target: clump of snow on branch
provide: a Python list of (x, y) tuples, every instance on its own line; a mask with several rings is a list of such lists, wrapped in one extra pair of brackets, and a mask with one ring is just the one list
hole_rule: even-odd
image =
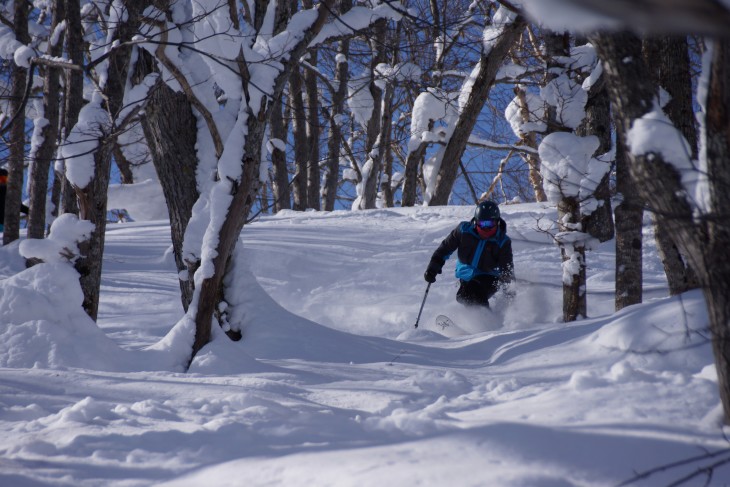
[(348, 83), (348, 98), (347, 102), (354, 119), (361, 127), (366, 128), (373, 112), (373, 108), (374, 100), (369, 89), (370, 80), (368, 76), (362, 75), (363, 76), (352, 78)]
[(663, 161), (673, 166), (681, 177), (681, 181), (691, 200), (701, 208), (707, 208), (707, 199), (709, 195), (706, 178), (691, 159), (691, 149), (687, 141), (658, 106), (655, 107), (633, 123), (627, 134), (627, 144), (634, 156), (643, 156), (651, 159), (654, 155), (661, 156)]
[[(509, 123), (514, 133), (518, 137), (522, 137), (526, 134), (532, 132), (541, 132), (546, 129), (546, 125), (544, 121), (545, 115), (545, 104), (541, 97), (535, 93), (527, 91), (524, 94), (524, 108), (520, 96), (515, 97), (505, 110), (505, 117)], [(527, 111), (527, 120), (523, 115), (523, 108)]]
[(90, 102), (83, 107), (79, 115), (78, 121), (68, 136), (65, 142), (60, 148), (60, 154), (66, 163), (66, 177), (74, 186), (83, 189), (90, 183), (94, 176), (95, 170), (94, 154), (97, 150), (103, 133), (103, 128), (109, 125), (108, 113), (102, 107), (103, 98), (99, 92), (95, 91)]
[(593, 157), (600, 143), (598, 138), (594, 136), (581, 137), (567, 132), (556, 132), (545, 137), (539, 147), (539, 153), (541, 160), (541, 172), (544, 179), (546, 193), (551, 203), (557, 203), (564, 197), (573, 197), (582, 202), (591, 198), (601, 180), (609, 169), (610, 165)]
[(94, 224), (87, 220), (80, 220), (75, 214), (67, 213), (58, 217), (52, 224), (48, 238), (42, 239), (27, 239), (20, 243), (20, 254), (27, 259), (39, 259), (45, 262), (63, 262), (72, 263), (79, 258), (78, 243), (87, 240), (94, 229)]

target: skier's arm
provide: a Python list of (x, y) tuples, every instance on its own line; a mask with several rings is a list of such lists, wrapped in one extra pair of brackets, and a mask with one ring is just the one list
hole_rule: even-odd
[(442, 242), (433, 254), (423, 278), (428, 282), (435, 282), (436, 275), (441, 273), (446, 260), (458, 247), (461, 237), (460, 227), (458, 225)]

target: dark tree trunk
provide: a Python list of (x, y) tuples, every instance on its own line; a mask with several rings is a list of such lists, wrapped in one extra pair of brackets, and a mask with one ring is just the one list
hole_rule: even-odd
[(194, 292), (193, 274), (197, 268), (198, 260), (186, 261), (182, 251), (186, 227), (192, 215), (192, 209), (199, 196), (196, 180), (197, 159), (195, 145), (197, 138), (196, 119), (193, 114), (191, 106), (184, 94), (176, 92), (163, 83), (159, 82), (151, 91), (142, 122), (144, 133), (150, 150), (153, 163), (163, 190), (169, 214), (174, 256), (178, 273), (183, 308), (187, 311)]
[[(599, 81), (590, 92), (586, 106), (586, 117), (583, 124), (577, 129), (576, 133), (581, 136), (593, 135), (599, 138), (600, 144), (596, 152), (596, 156), (608, 153), (612, 148), (610, 102), (608, 92), (603, 81)], [(600, 182), (594, 193), (594, 197), (599, 201), (601, 206), (590, 215), (584, 218), (582, 222), (584, 231), (601, 242), (607, 241), (613, 238), (615, 233), (610, 188), (610, 170)]]
[[(83, 95), (84, 78), (83, 72), (75, 70), (66, 70), (65, 74), (64, 111), (63, 129), (62, 140), (66, 137), (77, 122), (79, 114), (84, 104)], [(66, 0), (66, 7), (65, 11), (67, 27), (65, 33), (66, 50), (73, 64), (82, 65), (84, 60), (83, 55), (84, 42), (82, 36), (83, 32), (80, 14), (80, 0)], [(59, 214), (68, 213), (78, 214), (79, 210), (74, 189), (65, 176), (65, 163), (61, 172), (57, 177), (61, 183), (61, 192), (59, 204)]]
[[(308, 150), (307, 160), (309, 161), (307, 175), (307, 207), (316, 210), (320, 210), (320, 194), (321, 190), (320, 177), (320, 152), (319, 148), (320, 128), (319, 105), (319, 97), (316, 74), (311, 70), (305, 70), (304, 79), (306, 98), (307, 120), (306, 131)], [(316, 67), (317, 58), (316, 51), (311, 51), (309, 62)], [(311, 8), (311, 0), (304, 3), (305, 8)]]
[[(672, 122), (680, 131), (689, 144), (692, 160), (698, 157), (698, 140), (692, 104), (692, 84), (687, 39), (679, 37), (664, 37), (656, 39), (644, 41), (644, 50), (647, 66), (654, 66), (653, 74), (657, 83), (669, 93), (671, 99), (663, 109)], [(654, 218), (655, 237), (659, 254), (663, 264), (671, 296), (699, 287), (696, 275), (679, 250), (667, 228), (658, 218)]]
[[(584, 245), (574, 242), (561, 243), (561, 255), (563, 263), (569, 260), (577, 260), (579, 269), (577, 274), (573, 274), (570, 280), (566, 282), (565, 277), (563, 283), (563, 318), (566, 323), (587, 317), (586, 278), (586, 253)], [(559, 229), (563, 232), (570, 232), (570, 227), (563, 226), (563, 222), (576, 222), (580, 217), (580, 203), (575, 197), (563, 197), (558, 204), (558, 213), (561, 224)]]
[(289, 84), (289, 100), (291, 107), (293, 122), (294, 154), (294, 158), (296, 171), (293, 180), (293, 198), (294, 200), (293, 209), (299, 211), (303, 211), (307, 208), (308, 200), (307, 188), (308, 168), (308, 159), (306, 123), (306, 113), (303, 98), (303, 81), (298, 65), (293, 71), (290, 77)]
[[(617, 310), (642, 302), (643, 284), (642, 257), (643, 235), (643, 217), (644, 201), (632, 173), (633, 162), (626, 145), (626, 135), (632, 121), (625, 111), (625, 105), (617, 103), (614, 91), (612, 98), (617, 137), (616, 163), (616, 188), (621, 200), (615, 211), (616, 217), (616, 275), (615, 306)], [(606, 75), (611, 79), (615, 72), (609, 71), (603, 48), (609, 43), (625, 55), (623, 59), (631, 59), (627, 56), (635, 55), (640, 61), (642, 54), (642, 43), (637, 37), (620, 34), (614, 35), (601, 35), (600, 44), (596, 46), (608, 71)], [(650, 78), (645, 80), (637, 91), (641, 97), (631, 101), (645, 105), (644, 113), (648, 109), (657, 93), (656, 86)], [(628, 79), (624, 81), (629, 85), (640, 80)], [(615, 80), (612, 86), (615, 89)]]
[[(30, 186), (29, 190), (30, 202), (27, 234), (28, 238), (44, 238), (46, 234), (46, 206), (50, 166), (55, 154), (57, 147), (59, 121), (60, 83), (61, 69), (47, 65), (44, 79), (43, 96), (43, 116), (48, 124), (42, 129), (41, 134), (43, 141), (38, 148), (33, 158), (32, 170), (29, 178)], [(54, 0), (51, 29), (55, 29), (65, 18), (65, 0)], [(48, 46), (47, 53), (52, 58), (60, 57), (63, 49), (62, 41)]]
[(131, 0), (126, 2), (128, 16), (127, 20), (118, 26), (115, 38), (121, 41), (122, 45), (110, 54), (108, 68), (108, 79), (104, 91), (107, 110), (111, 116), (110, 126), (104, 129), (109, 132), (99, 137), (99, 147), (94, 156), (94, 178), (85, 188), (74, 187), (79, 203), (79, 214), (81, 219), (90, 221), (96, 226), (89, 239), (79, 245), (81, 257), (76, 261), (75, 266), (80, 275), (80, 282), (84, 295), (83, 307), (93, 320), (97, 320), (105, 237), (108, 185), (109, 187), (113, 140), (111, 136), (113, 129), (113, 122), (121, 109), (131, 56), (131, 46), (123, 44), (135, 34), (139, 23), (139, 15), (147, 4), (147, 0)]
[(730, 49), (730, 40), (714, 41), (712, 65), (707, 102), (706, 131), (708, 175), (711, 186), (710, 190), (711, 206), (714, 211), (706, 220), (706, 231), (702, 235), (709, 240), (700, 247), (703, 262), (707, 263), (705, 270), (694, 264), (700, 275), (705, 298), (708, 305), (717, 373), (726, 424), (730, 424), (730, 299), (730, 260), (726, 257), (730, 246), (730, 229), (728, 213), (730, 206), (730, 143)]
[(626, 146), (624, 128), (623, 124), (617, 121), (616, 126), (617, 137), (616, 160), (616, 189), (622, 201), (615, 208), (616, 227), (615, 252), (616, 256), (615, 269), (615, 309), (619, 310), (625, 307), (642, 302), (643, 276), (642, 266), (643, 262), (642, 252), (643, 242), (643, 213), (644, 203), (635, 187), (630, 172), (631, 161)]
[[(11, 75), (11, 88), (10, 113), (15, 117), (10, 128), (9, 136), (8, 181), (6, 193), (3, 239), (3, 244), (8, 244), (18, 239), (20, 234), (20, 216), (23, 181), (23, 170), (25, 150), (25, 115), (21, 113), (28, 75), (28, 69), (13, 64)], [(14, 28), (16, 39), (23, 44), (28, 44), (30, 40), (28, 29), (28, 3), (21, 0), (16, 0), (14, 7)]]
[(130, 163), (124, 154), (122, 149), (118, 142), (115, 142), (112, 151), (117, 168), (118, 167), (120, 174), (120, 179), (122, 184), (134, 184), (134, 178)]
[[(402, 194), (402, 207), (410, 207), (415, 205), (417, 195), (419, 168), (422, 166), (428, 146), (428, 142), (421, 142), (415, 150), (409, 152), (406, 161), (404, 171), (404, 180)], [(429, 131), (433, 129), (433, 122), (429, 121)]]
[[(335, 207), (339, 177), (340, 158), (342, 131), (340, 126), (347, 92), (347, 84), (349, 80), (347, 56), (349, 55), (349, 40), (344, 40), (339, 43), (338, 52), (342, 57), (338, 59), (336, 64), (335, 81), (336, 90), (332, 95), (332, 106), (329, 124), (328, 152), (326, 166), (326, 173), (324, 183), (324, 210), (333, 211)], [(346, 11), (343, 4), (343, 13)]]
[[(274, 211), (277, 212), (284, 209), (291, 209), (291, 193), (289, 183), (289, 178), (286, 155), (285, 151), (274, 148), (271, 154), (273, 171), (273, 185)], [(285, 143), (287, 136), (287, 129), (283, 122), (281, 99), (272, 102), (271, 128), (271, 136)]]
[(433, 195), (429, 202), (429, 206), (447, 205), (452, 189), (457, 177), (459, 165), (467, 143), (495, 80), (498, 71), (509, 51), (516, 41), (526, 25), (526, 21), (519, 15), (511, 24), (505, 27), (501, 36), (496, 42), (490, 52), (482, 54), (480, 69), (478, 73), (472, 90), (455, 126), (454, 131), (445, 148)]

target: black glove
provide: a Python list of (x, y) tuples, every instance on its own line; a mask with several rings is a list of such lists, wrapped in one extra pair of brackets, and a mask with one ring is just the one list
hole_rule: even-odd
[(429, 283), (434, 283), (436, 280), (436, 273), (429, 269), (425, 271), (424, 277), (425, 281)]
[(439, 261), (434, 258), (432, 258), (430, 262), (424, 275), (424, 279), (429, 283), (434, 283), (436, 280), (436, 275), (441, 273), (443, 265), (443, 261)]

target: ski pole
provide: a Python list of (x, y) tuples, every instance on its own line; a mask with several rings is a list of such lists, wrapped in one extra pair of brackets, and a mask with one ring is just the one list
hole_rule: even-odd
[(419, 323), (423, 308), (424, 308), (425, 303), (431, 284), (432, 283), (428, 283), (423, 299), (418, 315), (415, 325), (415, 328), (418, 328), (418, 323)]

